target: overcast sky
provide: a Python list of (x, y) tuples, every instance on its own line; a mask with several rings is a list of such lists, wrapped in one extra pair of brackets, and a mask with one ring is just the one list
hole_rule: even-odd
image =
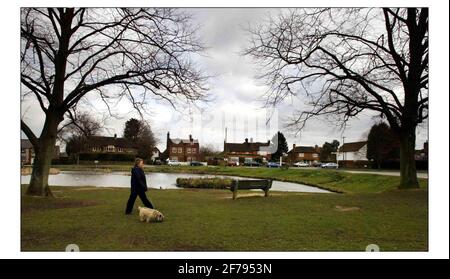
[[(342, 136), (345, 136), (345, 142), (364, 140), (372, 124), (378, 121), (370, 112), (365, 113), (349, 122), (345, 130), (340, 130), (340, 128), (324, 119), (319, 119), (309, 122), (300, 135), (284, 128), (285, 119), (301, 106), (301, 100), (296, 99), (286, 102), (274, 111), (264, 109), (262, 95), (268, 90), (255, 79), (256, 69), (250, 58), (241, 56), (240, 53), (247, 43), (248, 35), (243, 29), (244, 26), (260, 21), (269, 13), (274, 13), (277, 9), (188, 9), (194, 16), (195, 22), (202, 25), (200, 32), (204, 43), (209, 47), (204, 57), (194, 59), (198, 64), (209, 75), (213, 75), (209, 82), (211, 101), (205, 104), (199, 104), (200, 108), (182, 106), (176, 111), (167, 103), (152, 101), (151, 105), (152, 109), (146, 119), (150, 122), (159, 142), (158, 146), (161, 151), (165, 150), (166, 133), (170, 131), (172, 137), (188, 138), (189, 134), (200, 141), (200, 145), (209, 144), (214, 146), (218, 150), (222, 150), (226, 126), (228, 142), (242, 142), (246, 137), (255, 141), (267, 141), (278, 129), (284, 133), (291, 149), (293, 143), (300, 145), (321, 145), (326, 141), (337, 139), (342, 143)], [(132, 117), (139, 117), (127, 102), (121, 102), (112, 109), (119, 117), (110, 119), (106, 122), (108, 129), (104, 134), (121, 136), (125, 121)], [(41, 129), (44, 117), (36, 101), (29, 100), (22, 102), (22, 115), (35, 133), (39, 134)], [(99, 116), (106, 113), (105, 108), (100, 101), (93, 96), (89, 96), (91, 105), (87, 108)], [(419, 149), (427, 138), (426, 124), (418, 129), (416, 145)]]

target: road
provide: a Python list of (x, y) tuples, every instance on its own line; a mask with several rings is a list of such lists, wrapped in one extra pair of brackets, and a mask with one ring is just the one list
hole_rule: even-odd
[[(350, 170), (341, 170), (343, 171), (351, 173), (355, 173), (372, 174), (384, 175), (395, 176), (400, 176), (400, 172), (398, 171), (360, 171), (354, 170), (356, 171)], [(428, 173), (420, 172), (418, 172), (417, 175), (418, 178), (423, 178), (427, 179), (428, 177)]]

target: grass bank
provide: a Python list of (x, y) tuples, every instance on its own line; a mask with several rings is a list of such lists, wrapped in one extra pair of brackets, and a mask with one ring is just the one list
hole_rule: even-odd
[(230, 192), (225, 190), (190, 189), (176, 190), (150, 190), (148, 194), (157, 207), (166, 217), (165, 222), (149, 224), (139, 222), (136, 210), (132, 216), (126, 216), (122, 213), (130, 190), (121, 188), (71, 187), (51, 187), (56, 198), (41, 198), (22, 196), (21, 233), (21, 247), (23, 251), (63, 251), (68, 244), (75, 243), (84, 251), (364, 251), (367, 245), (373, 243), (379, 245), (382, 251), (426, 251), (428, 247), (428, 193), (426, 189), (402, 191), (394, 190), (380, 193), (328, 194), (286, 193), (271, 191), (271, 196), (265, 199), (259, 192), (241, 191), (238, 199), (233, 201)]
[[(296, 169), (292, 168), (288, 169), (265, 168), (229, 167), (207, 166), (200, 167), (180, 166), (145, 166), (145, 172), (187, 173), (224, 175), (270, 179), (304, 184), (319, 187), (328, 190), (344, 193), (367, 193), (382, 192), (388, 190), (395, 190), (400, 182), (400, 177), (373, 174), (349, 173), (337, 170), (321, 169)], [(63, 171), (77, 171), (90, 171), (96, 167), (83, 165), (63, 165), (55, 167)], [(131, 166), (127, 165), (106, 165), (97, 167), (97, 171), (120, 171), (129, 172)], [(419, 179), (421, 188), (428, 188), (427, 179)]]

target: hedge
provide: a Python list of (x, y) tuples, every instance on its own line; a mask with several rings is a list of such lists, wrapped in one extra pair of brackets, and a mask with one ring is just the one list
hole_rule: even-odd
[(215, 189), (226, 189), (230, 187), (232, 182), (232, 179), (226, 178), (220, 178), (214, 177), (216, 178), (177, 178), (176, 183), (177, 187), (188, 188), (194, 188)]

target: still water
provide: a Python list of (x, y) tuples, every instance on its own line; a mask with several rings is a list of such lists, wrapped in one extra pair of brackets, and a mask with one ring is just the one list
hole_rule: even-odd
[[(86, 186), (109, 187), (130, 187), (130, 182), (131, 176), (122, 172), (100, 173), (92, 172), (70, 171), (63, 171), (58, 174), (49, 176), (49, 185), (68, 186)], [(176, 179), (179, 178), (202, 177), (223, 177), (235, 179), (253, 179), (251, 178), (247, 178), (228, 176), (210, 175), (175, 173), (147, 173), (146, 175), (147, 183), (149, 188), (166, 189), (181, 189), (176, 186)], [(277, 181), (273, 181), (271, 190), (278, 191), (303, 192), (320, 193), (331, 193), (328, 191), (314, 187), (301, 184)], [(30, 180), (30, 175), (23, 175), (21, 178), (21, 184), (27, 184)]]

